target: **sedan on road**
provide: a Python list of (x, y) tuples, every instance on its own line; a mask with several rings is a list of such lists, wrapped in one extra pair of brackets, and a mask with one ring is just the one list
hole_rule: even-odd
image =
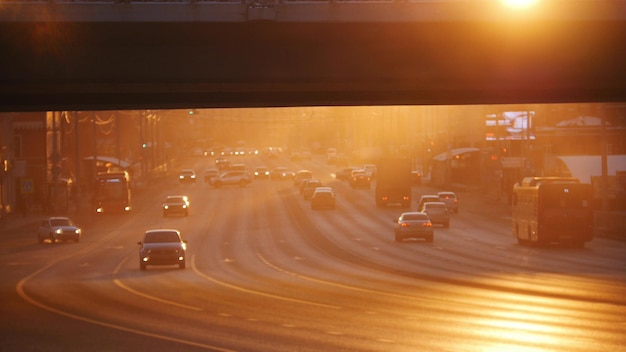
[(270, 172), (268, 168), (263, 166), (258, 166), (260, 167), (256, 167), (254, 171), (254, 178), (257, 179), (269, 179), (270, 175)]
[(41, 222), (37, 234), (38, 242), (43, 243), (47, 239), (52, 243), (59, 241), (64, 241), (71, 240), (75, 242), (79, 242), (81, 237), (82, 232), (81, 228), (74, 223), (70, 218), (64, 217), (49, 217)]
[(310, 206), (312, 210), (316, 210), (326, 208), (331, 209), (335, 209), (335, 194), (331, 187), (317, 187), (314, 192), (311, 198), (311, 202)]
[(145, 232), (143, 240), (138, 242), (139, 248), (139, 265), (141, 270), (146, 270), (148, 265), (178, 265), (180, 269), (185, 269), (186, 265), (186, 259), (187, 241), (182, 240), (180, 232), (174, 229), (154, 229)]
[(188, 197), (183, 195), (177, 195), (175, 196), (167, 196), (162, 206), (163, 216), (166, 217), (173, 214), (180, 214), (184, 216), (188, 216), (189, 206), (190, 205)]
[(243, 187), (247, 186), (252, 180), (248, 172), (244, 171), (227, 171), (216, 177), (212, 179), (211, 183), (215, 188), (219, 188), (225, 185), (237, 185)]
[(290, 170), (286, 167), (276, 167), (270, 172), (270, 176), (271, 180), (289, 180), (293, 179), (294, 175), (294, 172)]
[(196, 181), (196, 175), (194, 170), (190, 169), (183, 169), (179, 174), (179, 182), (182, 183), (192, 183)]
[(427, 214), (433, 224), (441, 224), (445, 228), (449, 227), (450, 217), (449, 212), (445, 203), (441, 202), (425, 202), (419, 210), (422, 212)]
[(459, 207), (459, 200), (455, 192), (445, 191), (443, 192), (438, 192), (438, 196), (441, 202), (445, 203), (449, 211), (454, 213), (458, 213)]
[(307, 180), (303, 180), (301, 188), (301, 193), (303, 197), (304, 200), (310, 200), (313, 195), (314, 191), (319, 187), (323, 187), (321, 180), (317, 179), (309, 179)]
[(395, 233), (395, 241), (400, 242), (408, 238), (420, 238), (424, 239), (428, 242), (432, 242), (434, 237), (433, 225), (427, 214), (420, 212), (403, 212), (398, 219), (392, 220), (395, 224), (394, 235)]

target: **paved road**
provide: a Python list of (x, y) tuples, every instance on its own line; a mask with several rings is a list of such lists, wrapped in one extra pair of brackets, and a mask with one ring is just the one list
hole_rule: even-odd
[[(402, 244), (394, 242), (390, 222), (403, 209), (391, 207), (379, 210), (374, 204), (371, 190), (354, 190), (332, 178), (333, 169), (317, 159), (295, 163), (252, 158), (245, 160), (250, 166), (265, 162), (269, 167), (283, 163), (294, 168), (308, 168), (337, 191), (338, 203), (335, 211), (313, 211), (290, 182), (256, 181), (249, 186), (214, 189), (204, 184), (181, 185), (172, 177), (137, 197), (133, 216), (98, 217), (87, 224), (84, 239), (79, 243), (37, 245), (31, 228), (23, 227), (5, 236), (9, 239), (0, 251), (2, 293), (0, 350), (49, 351), (137, 351), (160, 350), (185, 351), (391, 351), (475, 351), (496, 350), (555, 351), (624, 350), (626, 318), (626, 243), (596, 238), (582, 249), (555, 246), (541, 249), (518, 246), (512, 235), (506, 207), (469, 193), (461, 195), (461, 211), (454, 215), (449, 229), (435, 228), (435, 242), (408, 241)], [(169, 227), (179, 228), (189, 243), (189, 262), (186, 271), (171, 267), (150, 267), (145, 273), (138, 269), (136, 242), (146, 228)], [(192, 205), (189, 217), (161, 218), (160, 202), (166, 194), (187, 193)], [(190, 159), (187, 166), (201, 170), (213, 160)], [(414, 187), (415, 195), (436, 191), (426, 186)]]

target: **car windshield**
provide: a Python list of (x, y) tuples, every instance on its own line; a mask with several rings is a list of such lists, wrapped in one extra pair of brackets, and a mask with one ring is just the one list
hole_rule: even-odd
[(415, 213), (413, 214), (405, 214), (402, 218), (402, 220), (410, 221), (413, 220), (428, 220), (428, 216), (427, 216), (424, 214), (419, 213)]
[(73, 226), (73, 224), (71, 220), (67, 219), (52, 219), (50, 222), (52, 227), (69, 226)]
[(326, 197), (328, 198), (333, 197), (333, 193), (328, 191), (316, 191), (314, 195), (314, 197)]
[(150, 232), (145, 234), (144, 243), (163, 243), (176, 242), (180, 242), (180, 239), (177, 233), (166, 231), (161, 232)]

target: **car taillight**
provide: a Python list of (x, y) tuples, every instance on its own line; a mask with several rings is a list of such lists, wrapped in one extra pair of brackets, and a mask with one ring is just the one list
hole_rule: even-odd
[(458, 203), (458, 199), (454, 199), (454, 203)]
[(399, 225), (402, 227), (410, 227), (410, 224), (404, 222)]
[(430, 222), (426, 222), (421, 225), (424, 227), (432, 227), (432, 223)]

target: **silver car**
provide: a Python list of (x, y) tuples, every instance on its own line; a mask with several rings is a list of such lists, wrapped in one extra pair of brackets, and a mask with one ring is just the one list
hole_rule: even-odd
[(75, 242), (79, 242), (82, 234), (81, 228), (75, 224), (72, 220), (66, 217), (49, 217), (41, 222), (37, 234), (38, 242), (43, 244), (47, 238), (52, 243), (59, 241), (64, 241), (71, 240)]
[(445, 203), (448, 208), (449, 211), (454, 213), (458, 213), (459, 207), (459, 200), (455, 192), (446, 191), (444, 192), (438, 192), (438, 196), (440, 201)]
[(445, 203), (441, 202), (425, 202), (420, 210), (420, 212), (427, 214), (433, 224), (441, 224), (445, 228), (449, 227), (450, 217), (448, 209)]
[(225, 185), (237, 185), (241, 187), (245, 187), (251, 182), (251, 178), (248, 172), (244, 171), (227, 171), (212, 179), (211, 182), (212, 185), (217, 188), (221, 187)]
[(428, 242), (432, 242), (434, 237), (433, 225), (428, 215), (422, 212), (403, 212), (398, 219), (392, 220), (395, 224), (394, 234), (395, 236), (395, 241), (400, 242), (407, 238), (423, 238)]

